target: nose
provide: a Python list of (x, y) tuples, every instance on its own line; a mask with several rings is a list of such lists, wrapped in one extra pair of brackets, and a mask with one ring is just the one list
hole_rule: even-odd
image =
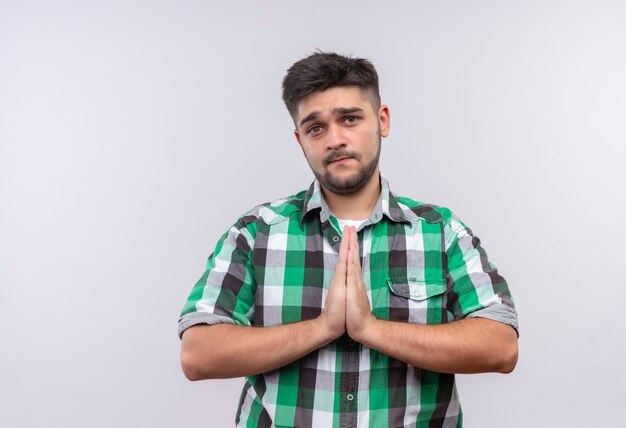
[(337, 150), (344, 147), (347, 143), (347, 140), (342, 128), (335, 124), (331, 124), (328, 128), (326, 134), (326, 148), (329, 150)]

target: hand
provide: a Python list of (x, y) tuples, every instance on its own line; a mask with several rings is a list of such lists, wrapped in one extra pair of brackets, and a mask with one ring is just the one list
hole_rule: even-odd
[(348, 234), (348, 227), (346, 226), (343, 232), (343, 237), (340, 245), (339, 256), (334, 275), (330, 285), (324, 309), (318, 319), (321, 323), (329, 338), (329, 340), (333, 340), (341, 336), (346, 330), (346, 285), (349, 243)]
[(370, 303), (363, 280), (359, 256), (359, 250), (356, 229), (353, 227), (349, 227), (347, 235), (344, 229), (344, 241), (348, 237), (349, 245), (347, 263), (346, 294), (346, 329), (351, 338), (362, 343), (365, 334), (369, 331), (372, 331), (373, 323), (377, 320), (371, 312)]

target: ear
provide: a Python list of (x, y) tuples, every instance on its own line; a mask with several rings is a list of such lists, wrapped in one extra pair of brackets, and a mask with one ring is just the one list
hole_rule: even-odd
[(296, 129), (294, 129), (294, 135), (300, 147), (305, 158), (306, 158), (306, 154), (302, 145), (302, 143), (300, 137), (299, 131)]
[(300, 135), (298, 130), (296, 129), (294, 129), (294, 135), (297, 141), (300, 146), (302, 145), (300, 139)]
[(390, 132), (390, 112), (388, 106), (384, 104), (381, 104), (378, 114), (378, 118), (379, 120), (381, 137), (387, 137)]

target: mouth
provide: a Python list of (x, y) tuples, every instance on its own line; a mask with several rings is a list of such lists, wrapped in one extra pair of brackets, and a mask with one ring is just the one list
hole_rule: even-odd
[(335, 164), (341, 164), (345, 163), (350, 160), (355, 158), (352, 156), (347, 156), (343, 155), (345, 156), (340, 156), (326, 161), (327, 166), (328, 165)]
[(356, 152), (345, 150), (339, 150), (329, 154), (324, 161), (324, 165), (328, 166), (332, 164), (341, 165), (348, 162), (352, 159), (358, 161), (360, 158), (359, 154)]

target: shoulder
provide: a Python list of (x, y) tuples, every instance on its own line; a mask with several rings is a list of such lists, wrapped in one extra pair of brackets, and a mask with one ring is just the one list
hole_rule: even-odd
[[(405, 213), (405, 218), (415, 221), (424, 220), (431, 224), (439, 224), (444, 237), (446, 252), (454, 242), (463, 236), (473, 237), (471, 229), (448, 207), (417, 201), (409, 198), (396, 196), (396, 200), (399, 206)], [(408, 216), (414, 216), (412, 220)]]
[(268, 225), (272, 225), (280, 223), (291, 218), (294, 214), (298, 214), (302, 212), (306, 191), (306, 189), (296, 194), (257, 205), (241, 216), (238, 220), (235, 226), (238, 229), (254, 227), (261, 223)]
[(444, 225), (449, 225), (458, 219), (451, 209), (447, 208), (447, 207), (419, 201), (407, 197), (394, 195), (395, 200), (407, 218), (412, 217), (417, 220), (421, 219), (426, 221), (429, 223), (441, 223)]

